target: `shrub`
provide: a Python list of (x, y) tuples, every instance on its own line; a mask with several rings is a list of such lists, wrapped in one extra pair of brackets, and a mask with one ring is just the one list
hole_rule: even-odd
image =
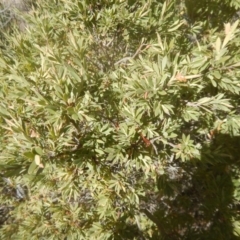
[(4, 239), (204, 239), (237, 239), (239, 228), (238, 213), (239, 201), (238, 184), (239, 159), (238, 155), (240, 122), (239, 113), (239, 65), (240, 55), (238, 22), (224, 24), (217, 30), (203, 21), (190, 22), (184, 19), (178, 2), (172, 1), (124, 1), (118, 0), (104, 1), (55, 0), (42, 2), (27, 18), (30, 27), (26, 33), (9, 35), (7, 49), (2, 49), (0, 58), (1, 100), (0, 106), (1, 122), (1, 158), (0, 170), (2, 177), (0, 203), (5, 215), (0, 232)]
[(0, 0), (0, 28), (1, 32), (0, 35), (1, 41), (5, 44), (7, 44), (3, 42), (6, 40), (4, 35), (6, 34), (10, 34), (12, 30), (13, 27), (17, 27), (20, 31), (25, 31), (25, 30), (27, 26), (26, 21), (24, 21), (24, 19), (23, 15), (28, 13), (33, 5), (33, 1), (29, 0)]

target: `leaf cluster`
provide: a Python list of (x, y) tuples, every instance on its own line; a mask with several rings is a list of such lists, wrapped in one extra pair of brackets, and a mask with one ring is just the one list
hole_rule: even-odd
[[(240, 121), (239, 115), (240, 35), (238, 21), (222, 24), (222, 29), (211, 28), (205, 21), (189, 24), (179, 11), (179, 2), (150, 0), (132, 1), (110, 0), (93, 1), (63, 0), (43, 1), (26, 17), (30, 28), (25, 32), (6, 35), (8, 44), (0, 53), (0, 171), (2, 178), (0, 185), (0, 209), (5, 211), (0, 233), (5, 239), (192, 239), (234, 239), (237, 235), (239, 223), (238, 219), (239, 193), (237, 189), (239, 181), (239, 159), (237, 151), (239, 147)], [(208, 33), (202, 34), (201, 29), (207, 29)]]

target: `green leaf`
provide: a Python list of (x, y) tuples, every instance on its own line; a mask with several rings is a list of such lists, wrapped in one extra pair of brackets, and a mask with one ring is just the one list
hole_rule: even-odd
[(39, 147), (35, 147), (34, 149), (37, 154), (42, 155), (43, 155), (43, 150)]
[(32, 161), (32, 162), (29, 167), (28, 170), (28, 174), (32, 175), (32, 173), (33, 175), (35, 171), (38, 167), (35, 161), (36, 160)]

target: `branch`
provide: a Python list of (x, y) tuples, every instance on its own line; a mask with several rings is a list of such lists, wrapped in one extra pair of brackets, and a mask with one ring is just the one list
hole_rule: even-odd
[(116, 65), (117, 65), (123, 62), (126, 62), (130, 60), (135, 58), (141, 51), (143, 46), (149, 46), (147, 44), (143, 44), (143, 39), (139, 47), (133, 56), (129, 57), (125, 57), (121, 59), (115, 63), (113, 64)]

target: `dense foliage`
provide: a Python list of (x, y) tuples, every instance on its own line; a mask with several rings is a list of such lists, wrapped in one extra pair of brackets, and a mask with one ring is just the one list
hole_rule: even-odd
[(43, 0), (25, 17), (29, 28), (22, 33), (15, 28), (5, 36), (0, 55), (0, 132), (0, 175), (0, 200), (1, 222), (0, 235), (4, 239), (195, 239), (239, 239), (240, 229), (239, 215), (240, 199), (239, 185), (240, 111), (240, 33), (237, 18), (239, 3), (235, 1), (211, 1), (227, 7), (213, 10), (214, 5), (208, 5), (209, 1), (193, 7), (193, 1), (125, 0)]

